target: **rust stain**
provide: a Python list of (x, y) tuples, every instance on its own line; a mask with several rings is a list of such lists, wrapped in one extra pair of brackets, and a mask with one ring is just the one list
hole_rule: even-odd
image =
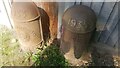
[[(55, 38), (57, 37), (57, 33), (58, 21), (58, 4), (55, 2), (37, 2), (37, 4), (36, 2), (37, 6), (45, 10), (45, 11), (49, 17), (49, 27), (50, 33), (50, 37), (54, 39)], [(44, 24), (46, 24), (45, 22)], [(44, 27), (44, 26), (43, 25), (43, 27)]]

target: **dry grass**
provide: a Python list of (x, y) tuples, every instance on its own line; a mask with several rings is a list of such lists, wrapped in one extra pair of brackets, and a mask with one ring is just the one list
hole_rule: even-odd
[(27, 56), (25, 52), (24, 54), (19, 47), (19, 42), (18, 41), (13, 34), (13, 31), (2, 25), (0, 25), (0, 67), (3, 66), (26, 66), (30, 65), (30, 61), (28, 60), (29, 58), (28, 54)]

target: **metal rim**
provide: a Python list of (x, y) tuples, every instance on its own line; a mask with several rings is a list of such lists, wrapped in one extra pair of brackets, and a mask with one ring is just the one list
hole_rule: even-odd
[(24, 23), (33, 21), (39, 18), (40, 17), (40, 13), (38, 8), (37, 8), (35, 3), (33, 1), (32, 3), (35, 8), (37, 12), (38, 16), (32, 19), (26, 20), (21, 20), (23, 21), (15, 19), (15, 21), (20, 22), (24, 22)]

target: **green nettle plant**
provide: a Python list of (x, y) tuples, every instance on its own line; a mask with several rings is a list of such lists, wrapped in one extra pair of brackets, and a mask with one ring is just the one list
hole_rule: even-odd
[(18, 41), (13, 34), (13, 30), (12, 29), (8, 29), (6, 26), (2, 25), (0, 25), (0, 68), (3, 66), (24, 66), (22, 65), (26, 66), (31, 65), (28, 63), (30, 63), (28, 59), (26, 59), (30, 57), (28, 55), (26, 58), (26, 53), (23, 53), (20, 48), (19, 46), (19, 42)]
[(53, 44), (49, 46), (45, 45), (43, 48), (43, 50), (39, 49), (38, 50), (36, 54), (33, 54), (32, 59), (33, 57), (34, 62), (35, 60), (34, 66), (68, 66), (68, 62), (65, 60), (64, 56), (60, 53), (59, 48), (57, 45)]
[(19, 46), (20, 46), (19, 42), (14, 36), (12, 30), (10, 30), (4, 26), (1, 26), (0, 24), (0, 67), (5, 66), (32, 66), (30, 65), (35, 66), (62, 66), (67, 67), (68, 65), (68, 63), (64, 57), (61, 53), (58, 46), (56, 44), (52, 44), (49, 46), (45, 44), (47, 43), (43, 43), (41, 48), (37, 48), (35, 53), (26, 53), (22, 52)]

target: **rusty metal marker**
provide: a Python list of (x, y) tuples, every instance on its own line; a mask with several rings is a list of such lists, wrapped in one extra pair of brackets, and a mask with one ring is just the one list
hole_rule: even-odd
[[(45, 11), (47, 15), (46, 16), (44, 12), (42, 12), (40, 13), (44, 15), (41, 16), (45, 18), (41, 20), (45, 23), (42, 24), (44, 34), (48, 33), (45, 31), (48, 31), (47, 28), (49, 29), (51, 39), (53, 39), (57, 38), (57, 34), (58, 22), (58, 3), (56, 2), (35, 2), (37, 6), (41, 8)], [(48, 17), (47, 18), (47, 16), (48, 16)]]
[(41, 23), (39, 19), (40, 19), (40, 14), (38, 9), (36, 5), (32, 2), (15, 2), (12, 4), (12, 8), (11, 12), (14, 23), (14, 28), (18, 37), (18, 39), (21, 45), (21, 48), (26, 51), (31, 51), (35, 50), (36, 47), (41, 43), (42, 39), (42, 34)]
[(68, 59), (76, 60), (74, 59), (80, 59), (80, 58), (87, 48), (90, 41), (91, 36), (96, 26), (96, 16), (93, 10), (86, 6), (80, 5), (77, 5), (73, 6), (69, 8), (64, 12), (62, 20), (62, 34), (61, 43), (60, 47), (62, 52), (63, 52), (65, 57)]

